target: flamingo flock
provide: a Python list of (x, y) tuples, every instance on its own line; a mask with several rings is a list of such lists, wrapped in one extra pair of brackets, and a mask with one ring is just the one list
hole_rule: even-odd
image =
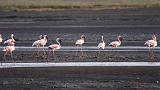
[[(15, 51), (15, 46), (16, 40), (14, 38), (14, 34), (11, 34), (10, 38), (8, 40), (4, 41), (4, 44), (7, 45), (3, 50), (5, 52), (4, 54), (4, 58), (5, 60), (6, 56), (10, 56), (13, 60), (13, 51)], [(34, 41), (32, 45), (34, 48), (34, 46), (38, 48), (36, 49), (43, 48), (44, 54), (46, 54), (44, 50), (45, 45), (46, 45), (48, 40), (48, 36), (46, 35), (40, 35), (38, 40)], [(156, 35), (152, 35), (152, 39), (150, 40), (148, 40), (143, 44), (146, 45), (149, 47), (149, 51), (150, 51), (152, 56), (150, 57), (153, 57), (153, 53), (152, 48), (156, 47), (157, 46), (157, 42)], [(53, 54), (54, 57), (55, 55), (55, 50), (61, 49), (61, 40), (64, 38), (57, 38), (56, 41), (57, 43), (56, 44), (52, 44), (48, 46), (48, 48)], [(83, 55), (82, 48), (82, 47), (85, 42), (85, 35), (81, 35), (80, 39), (78, 39), (75, 43), (75, 45), (77, 46), (77, 50), (79, 46), (80, 47), (82, 55)], [(123, 37), (121, 36), (117, 36), (117, 41), (112, 41), (111, 44), (110, 42), (108, 46), (111, 46), (115, 48), (120, 46), (123, 40)], [(101, 38), (101, 42), (98, 44), (97, 48), (100, 49), (105, 49), (106, 45), (105, 40), (104, 42), (104, 37), (102, 34)], [(0, 36), (0, 44), (2, 44), (3, 40), (1, 33)]]

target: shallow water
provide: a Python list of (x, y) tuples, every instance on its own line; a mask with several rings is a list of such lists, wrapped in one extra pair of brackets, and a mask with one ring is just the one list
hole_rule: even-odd
[[(143, 47), (145, 41), (151, 39), (152, 34), (157, 34), (157, 39), (159, 39), (160, 33), (159, 34), (160, 26), (160, 10), (155, 8), (156, 9), (141, 9), (99, 10), (70, 10), (66, 11), (44, 12), (0, 12), (0, 32), (5, 40), (8, 39), (11, 33), (15, 34), (16, 41), (17, 51), (14, 52), (13, 59), (7, 57), (4, 61), (3, 56), (3, 52), (0, 52), (0, 59), (4, 63), (30, 63), (45, 62), (43, 63), (52, 62), (117, 62), (159, 62), (160, 56), (159, 47), (156, 47), (154, 52), (155, 58), (151, 59), (149, 55), (148, 48)], [(56, 89), (67, 90), (65, 89), (72, 90), (78, 89), (85, 90), (95, 90), (99, 89), (104, 90), (108, 89), (111, 90), (160, 90), (159, 84), (160, 78), (160, 71), (159, 67), (62, 67), (56, 68), (10, 68), (0, 69), (0, 89), (10, 90), (14, 89), (19, 90), (49, 90)], [(49, 40), (46, 46), (55, 43), (55, 39), (58, 37), (63, 37), (62, 46), (65, 46), (60, 50), (55, 52), (55, 56), (49, 55), (47, 51), (43, 57), (43, 52), (39, 52), (39, 57), (35, 52), (31, 52), (35, 49), (30, 47), (35, 40), (37, 40), (39, 35), (47, 33)], [(111, 51), (106, 51), (112, 49), (107, 47), (105, 50), (98, 53), (96, 47), (99, 42), (101, 42), (101, 36), (102, 34), (107, 45), (112, 41), (116, 40), (118, 35), (124, 36), (124, 40), (122, 43), (122, 47), (117, 48)], [(86, 40), (84, 46), (89, 46), (84, 49), (83, 55), (79, 52), (75, 53), (76, 48), (71, 47), (73, 51), (69, 51), (68, 48), (64, 48), (67, 46), (75, 46), (75, 41), (80, 38), (83, 33), (86, 37)], [(135, 48), (130, 48), (127, 46), (132, 46)], [(90, 49), (91, 46), (96, 46), (94, 47)], [(25, 48), (18, 47), (20, 46)], [(133, 50), (129, 51), (126, 50)], [(135, 51), (140, 50), (142, 51)]]

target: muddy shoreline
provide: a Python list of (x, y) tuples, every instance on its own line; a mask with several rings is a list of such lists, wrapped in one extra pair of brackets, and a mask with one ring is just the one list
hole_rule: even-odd
[[(5, 40), (9, 37), (11, 33), (14, 33), (17, 40), (16, 46), (31, 46), (34, 41), (37, 40), (40, 34), (47, 34), (49, 38), (49, 41), (46, 46), (52, 44), (50, 43), (55, 43), (55, 39), (58, 37), (62, 37), (65, 39), (62, 43), (63, 46), (74, 46), (75, 41), (83, 34), (86, 36), (86, 42), (83, 46), (97, 46), (101, 39), (101, 35), (104, 35), (104, 39), (107, 44), (116, 39), (117, 35), (120, 35), (124, 37), (124, 41), (121, 46), (142, 46), (146, 40), (150, 39), (152, 34), (156, 34), (158, 40), (160, 35), (159, 31), (160, 19), (160, 11), (157, 7), (157, 9), (129, 9), (107, 10), (69, 10), (65, 11), (43, 12), (0, 12), (0, 32)], [(0, 69), (0, 89), (11, 90), (50, 90), (54, 89), (59, 90), (72, 90), (76, 89), (85, 90), (95, 90), (93, 89), (110, 90), (158, 90), (160, 89), (159, 85), (160, 75), (159, 67), (89, 67), (75, 67), (65, 68), (67, 67), (60, 68), (54, 67), (56, 68), (12, 68)], [(148, 52), (102, 52), (99, 54), (96, 52), (84, 52), (84, 56), (80, 59), (79, 57), (75, 56), (75, 52), (60, 52), (56, 51), (56, 60), (52, 57), (50, 57), (51, 62), (69, 62), (75, 59), (75, 62), (84, 61), (88, 60), (89, 61), (107, 62), (114, 61), (150, 61), (148, 58)], [(46, 59), (40, 55), (40, 57), (36, 57), (32, 52), (18, 52), (14, 51), (14, 58), (15, 62), (46, 62)], [(3, 52), (0, 52), (0, 59), (4, 62), (10, 62), (14, 61), (10, 58), (7, 58), (7, 60), (3, 61)], [(159, 52), (155, 52), (156, 61), (159, 61)]]
[(6, 90), (11, 90), (9, 89), (16, 90), (14, 89), (20, 90), (24, 90), (28, 89), (33, 90), (49, 90), (53, 89), (60, 90), (58, 89), (65, 90), (75, 89), (86, 90), (100, 89), (103, 90), (120, 90), (118, 89), (127, 90), (131, 90), (135, 89), (142, 90), (147, 90), (151, 89), (153, 90), (157, 90), (160, 88), (159, 85), (159, 68), (157, 67), (66, 67), (56, 68), (58, 67), (54, 68), (22, 68), (2, 69), (0, 70), (1, 74), (0, 76), (1, 80), (0, 87)]

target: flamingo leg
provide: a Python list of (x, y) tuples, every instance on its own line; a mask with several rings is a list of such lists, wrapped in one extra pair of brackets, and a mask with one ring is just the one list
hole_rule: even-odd
[(81, 55), (83, 55), (82, 46), (81, 44)]
[(49, 63), (50, 59), (50, 58), (52, 50), (49, 50), (48, 55), (48, 59), (47, 57)]
[(36, 47), (35, 52), (34, 50), (33, 56), (38, 56), (38, 47)]
[(46, 54), (46, 52), (43, 45), (43, 58)]
[(102, 48), (99, 48), (99, 53), (100, 55), (101, 51), (100, 49)]
[(148, 56), (150, 59), (150, 48), (149, 46), (149, 51)]
[(6, 60), (6, 55), (8, 55), (8, 52), (6, 51), (3, 57), (4, 60)]
[(55, 60), (56, 60), (55, 51), (55, 49), (53, 49), (52, 52), (54, 59)]
[(100, 48), (99, 48), (97, 53), (95, 54), (97, 54), (97, 58), (99, 58), (100, 52), (101, 54)]
[[(43, 47), (40, 46), (38, 46), (37, 51), (38, 52), (37, 55), (39, 57), (41, 56), (43, 57), (44, 56), (42, 53), (44, 52)], [(43, 52), (41, 52), (41, 48)], [(41, 55), (42, 54), (42, 55)]]
[(75, 47), (77, 48), (76, 55), (77, 57), (78, 53), (78, 45)]
[(37, 55), (39, 58), (40, 54), (40, 49), (39, 51), (40, 47), (39, 45), (37, 48)]
[(151, 49), (151, 60), (155, 60), (155, 56), (153, 50), (153, 46)]
[(10, 52), (11, 59), (15, 62), (13, 59), (13, 54), (14, 53)]
[(33, 59), (34, 57), (36, 61), (37, 58), (36, 58), (38, 55), (38, 50), (37, 52), (38, 48), (39, 47), (36, 47), (33, 52), (32, 57), (33, 55)]
[(82, 58), (84, 55), (83, 50), (81, 49), (83, 49), (81, 44), (80, 48), (81, 47), (80, 53), (81, 52), (80, 58)]
[(156, 59), (155, 58), (154, 51), (153, 53), (153, 48), (151, 47), (149, 47), (149, 58), (152, 60)]

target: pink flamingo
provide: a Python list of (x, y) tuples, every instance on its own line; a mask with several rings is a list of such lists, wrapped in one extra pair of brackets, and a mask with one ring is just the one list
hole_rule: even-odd
[(153, 48), (157, 46), (157, 42), (156, 35), (152, 35), (152, 40), (147, 40), (144, 45), (147, 45), (149, 48), (149, 55), (150, 59), (154, 60), (155, 58), (153, 51)]
[[(61, 42), (62, 38), (57, 38), (56, 40), (57, 44), (52, 44), (47, 47), (52, 51), (54, 57), (55, 55), (55, 50), (57, 50), (61, 48)], [(50, 53), (49, 54), (50, 56)]]
[(118, 36), (117, 39), (119, 40), (111, 42), (109, 45), (109, 46), (116, 47), (120, 46), (123, 39), (121, 36)]
[(10, 46), (14, 46), (11, 44), (15, 44), (15, 42), (16, 42), (14, 38), (14, 34), (11, 34), (11, 38), (5, 41), (4, 40), (4, 44), (8, 44)]
[(5, 59), (7, 55), (10, 55), (13, 60), (13, 55), (12, 54), (14, 50), (15, 52), (15, 47), (13, 42), (11, 42), (13, 43), (8, 46), (5, 46), (7, 47), (2, 50), (5, 52), (3, 59), (4, 58)]

